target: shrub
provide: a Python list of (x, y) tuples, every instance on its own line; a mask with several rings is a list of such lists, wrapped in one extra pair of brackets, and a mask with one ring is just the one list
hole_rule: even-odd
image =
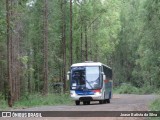
[(115, 89), (115, 93), (124, 94), (135, 94), (139, 93), (139, 89), (135, 87), (130, 84), (125, 84), (127, 83), (123, 84), (119, 87)]

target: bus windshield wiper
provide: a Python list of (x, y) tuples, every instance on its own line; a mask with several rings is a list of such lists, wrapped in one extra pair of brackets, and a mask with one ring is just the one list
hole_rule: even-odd
[(92, 85), (86, 80), (86, 81), (92, 89), (93, 89)]

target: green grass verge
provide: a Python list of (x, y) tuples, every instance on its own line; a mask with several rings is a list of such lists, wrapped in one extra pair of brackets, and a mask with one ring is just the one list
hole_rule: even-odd
[(7, 102), (5, 100), (1, 100), (0, 98), (0, 110), (6, 110), (8, 107)]
[(151, 103), (150, 107), (152, 111), (160, 111), (160, 97), (158, 98)]
[(8, 107), (7, 103), (4, 99), (4, 94), (3, 96), (0, 92), (0, 110), (4, 110)]
[[(149, 106), (150, 110), (153, 111), (160, 111), (160, 97), (158, 98), (152, 102)], [(150, 120), (160, 120), (160, 117), (152, 117), (150, 118), (148, 119)]]
[[(71, 99), (69, 94), (49, 94), (46, 96), (44, 96), (40, 94), (34, 94), (30, 95), (26, 95), (26, 96), (21, 98), (19, 101), (15, 102), (13, 108), (24, 108), (37, 106), (48, 105), (61, 105), (66, 104), (64, 105), (68, 104), (68, 105), (73, 103)], [(9, 109), (7, 105), (7, 102), (4, 100), (0, 99), (0, 110), (5, 110)]]

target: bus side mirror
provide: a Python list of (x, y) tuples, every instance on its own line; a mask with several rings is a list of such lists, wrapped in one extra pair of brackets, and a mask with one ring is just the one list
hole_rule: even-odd
[(67, 80), (69, 80), (70, 72), (69, 70), (67, 73)]
[(103, 75), (103, 80), (106, 80), (106, 75)]
[(102, 71), (102, 79), (105, 80), (106, 80), (106, 76)]

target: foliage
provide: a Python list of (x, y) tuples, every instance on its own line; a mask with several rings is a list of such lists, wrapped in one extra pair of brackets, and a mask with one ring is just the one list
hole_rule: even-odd
[[(160, 111), (160, 97), (158, 98), (151, 103), (149, 107), (151, 111)], [(159, 120), (160, 118), (160, 117), (151, 117), (153, 118), (149, 118), (149, 120)]]
[(139, 89), (139, 93), (142, 94), (154, 94), (154, 93), (158, 94), (159, 93), (159, 89), (154, 87), (155, 86), (151, 86), (145, 85), (140, 88)]
[(8, 107), (7, 103), (4, 99), (0, 101), (0, 110), (4, 110), (8, 108)]
[(0, 110), (3, 110), (7, 108), (8, 107), (7, 103), (4, 99), (4, 97), (0, 92)]
[(71, 104), (71, 100), (68, 94), (48, 94), (47, 96), (43, 96), (40, 94), (32, 94), (34, 95), (29, 94), (25, 96), (20, 100), (16, 103), (15, 102), (15, 107), (29, 107), (33, 106), (48, 105), (54, 105), (67, 104)]
[[(14, 108), (24, 108), (37, 106), (48, 105), (53, 105), (68, 104), (72, 104), (72, 100), (70, 98), (68, 94), (48, 94), (47, 96), (43, 96), (40, 94), (36, 93), (34, 94), (27, 94), (22, 97), (18, 102), (15, 102)], [(0, 110), (8, 109), (7, 105), (5, 100), (1, 100), (0, 103)]]
[(121, 85), (114, 88), (113, 92), (117, 94), (159, 94), (159, 89), (158, 89), (153, 86), (143, 85), (145, 86), (140, 87), (136, 87), (133, 85), (125, 83), (122, 83)]
[(151, 110), (154, 111), (160, 111), (160, 98), (158, 98), (152, 102), (150, 106)]
[[(72, 104), (72, 100), (70, 98), (68, 94), (48, 94), (47, 96), (43, 96), (40, 94), (37, 93), (33, 94), (27, 94), (22, 97), (18, 102), (15, 102), (14, 108), (24, 108), (37, 106), (48, 105), (59, 105), (66, 104), (64, 105), (68, 104), (68, 105)], [(4, 100), (0, 101), (0, 110), (10, 109), (7, 106), (6, 102), (7, 101)]]
[(159, 26), (158, 22), (159, 16), (159, 7), (158, 7), (160, 2), (155, 0), (154, 1), (144, 0), (142, 1), (130, 0), (126, 2), (122, 0), (122, 4), (123, 8), (121, 11), (121, 30), (119, 34), (119, 39), (120, 39), (119, 43), (116, 47), (116, 49), (114, 53), (113, 69), (115, 72), (115, 81), (120, 84), (122, 82), (129, 82), (131, 83), (135, 86), (140, 88), (144, 86), (144, 90), (147, 85), (148, 93), (150, 88), (159, 88), (159, 67), (160, 69), (159, 62), (159, 58), (160, 54), (158, 44), (159, 46), (159, 36)]
[(123, 94), (138, 94), (139, 93), (139, 89), (130, 84), (127, 84), (125, 83), (121, 85), (121, 86), (114, 89), (114, 93)]
[[(130, 83), (121, 86), (116, 90), (120, 93), (142, 93), (146, 94), (156, 92), (160, 89), (160, 44), (159, 40), (160, 36), (160, 26), (159, 22), (160, 14), (160, 1), (156, 0), (82, 0), (74, 0), (72, 9), (73, 13), (72, 16), (73, 24), (72, 28), (73, 38), (73, 63), (82, 62), (86, 60), (99, 61), (113, 68), (113, 82), (119, 85), (122, 83)], [(12, 38), (12, 53), (11, 58), (13, 81), (16, 81), (15, 86), (18, 96), (16, 100), (23, 98), (27, 94), (38, 92), (42, 93), (44, 85), (43, 72), (44, 74), (44, 41), (43, 43), (44, 35), (44, 2), (36, 0), (16, 0), (9, 4), (10, 11), (10, 38)], [(70, 4), (69, 0), (53, 0), (55, 1), (48, 0), (48, 8), (47, 15), (48, 27), (48, 33), (46, 37), (48, 38), (48, 85), (55, 83), (65, 81), (65, 74), (69, 70), (70, 64)], [(8, 4), (5, 0), (1, 0), (0, 5), (0, 91), (6, 96), (8, 88), (6, 84), (8, 77), (7, 47), (7, 28), (6, 9), (4, 4)], [(52, 92), (51, 88), (49, 92)]]
[(159, 77), (160, 73), (159, 68), (160, 67), (159, 64), (160, 63), (159, 58), (160, 54), (159, 50), (160, 50), (158, 46), (159, 46), (159, 35), (160, 27), (157, 23), (159, 20), (159, 16), (160, 16), (159, 12), (160, 10), (159, 6), (160, 2), (158, 1), (151, 1), (147, 0), (144, 7), (145, 7), (146, 10), (145, 15), (146, 15), (143, 19), (145, 24), (144, 25), (144, 29), (143, 34), (144, 34), (141, 41), (138, 51), (138, 52), (141, 58), (137, 59), (137, 63), (141, 66), (142, 71), (141, 72), (144, 81), (149, 84), (159, 88), (160, 83), (159, 82)]

